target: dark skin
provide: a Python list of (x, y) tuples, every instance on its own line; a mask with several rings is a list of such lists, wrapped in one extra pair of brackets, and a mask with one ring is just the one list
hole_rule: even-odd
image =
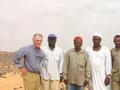
[[(93, 40), (92, 38), (93, 42), (93, 50), (95, 51), (99, 51), (101, 48), (101, 44), (100, 46), (101, 40), (101, 38), (97, 36), (93, 36)], [(109, 76), (111, 75), (107, 75), (105, 79), (104, 83), (106, 86), (110, 84), (110, 80)]]
[(75, 41), (74, 39), (74, 47), (77, 53), (78, 52), (81, 50), (82, 42), (80, 39), (76, 39)]
[[(56, 41), (57, 40), (56, 37), (49, 37), (48, 40), (48, 45), (52, 51), (55, 47)], [(63, 78), (62, 72), (60, 75), (60, 84), (62, 82)]]
[(92, 38), (93, 44), (93, 50), (95, 51), (99, 51), (101, 48), (101, 44), (100, 46), (101, 40), (101, 38), (97, 36), (93, 36), (93, 40)]
[(118, 51), (119, 49), (120, 51), (120, 36), (118, 36), (114, 38), (115, 49), (116, 47)]
[[(82, 43), (82, 40), (81, 39), (78, 39), (74, 40), (74, 47), (77, 53), (78, 52), (81, 50)], [(85, 80), (83, 86), (84, 86), (88, 85), (88, 81)], [(67, 86), (68, 81), (66, 78), (64, 81), (64, 82)]]
[(48, 44), (51, 50), (53, 50), (55, 47), (56, 42), (56, 38), (54, 37), (49, 37), (48, 40)]

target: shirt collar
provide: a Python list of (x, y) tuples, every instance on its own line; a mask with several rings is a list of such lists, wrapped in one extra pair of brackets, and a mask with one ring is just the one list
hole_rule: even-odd
[(49, 49), (49, 50), (54, 51), (56, 48), (56, 44), (53, 50), (50, 49), (49, 45), (47, 46)]
[(119, 49), (115, 48), (113, 49), (116, 51), (120, 51)]
[[(78, 52), (76, 53), (83, 53), (82, 47), (81, 50)], [(76, 51), (74, 47), (73, 51), (76, 52)]]
[(34, 44), (32, 45), (35, 50), (40, 50), (40, 46), (39, 48), (36, 48)]

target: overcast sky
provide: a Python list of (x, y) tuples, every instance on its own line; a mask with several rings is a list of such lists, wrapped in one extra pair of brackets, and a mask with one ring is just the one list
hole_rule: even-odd
[(83, 48), (84, 48), (88, 45), (92, 44), (91, 40), (93, 32), (98, 32), (102, 33), (103, 37), (103, 39), (102, 43), (106, 46), (107, 46), (111, 49), (114, 45), (112, 41), (115, 34), (120, 34), (120, 0), (0, 0), (0, 51), (15, 51), (19, 49), (21, 47), (28, 45), (32, 43), (32, 36), (33, 34), (38, 32), (43, 34), (44, 38), (43, 45), (47, 45), (47, 38), (48, 34), (53, 33), (55, 33), (58, 37), (58, 39), (57, 44), (62, 47), (65, 51), (73, 47), (73, 37), (77, 35), (78, 35), (82, 36), (84, 41)]

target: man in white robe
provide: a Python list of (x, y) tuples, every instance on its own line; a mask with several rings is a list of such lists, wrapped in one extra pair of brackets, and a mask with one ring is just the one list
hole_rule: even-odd
[(89, 58), (91, 69), (92, 78), (91, 80), (92, 84), (89, 85), (92, 85), (92, 89), (95, 90), (110, 90), (110, 83), (111, 77), (110, 79), (112, 66), (111, 61), (111, 57), (110, 50), (106, 47), (100, 44), (101, 42), (102, 37), (101, 34), (100, 34), (96, 32), (97, 33), (94, 33), (92, 41), (93, 41), (93, 46), (91, 47), (87, 47), (86, 50), (88, 52)]

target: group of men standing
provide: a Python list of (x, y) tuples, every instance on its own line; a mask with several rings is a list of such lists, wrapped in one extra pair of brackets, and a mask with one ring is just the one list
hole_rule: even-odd
[[(43, 38), (42, 34), (37, 33), (33, 35), (33, 44), (25, 47), (20, 48), (15, 54), (13, 59), (16, 65), (20, 70), (22, 73), (24, 85), (25, 90), (60, 90), (60, 82), (64, 82), (67, 86), (67, 90), (84, 90), (84, 86), (88, 86), (89, 90), (111, 90), (111, 83), (112, 85), (112, 90), (120, 90), (120, 35), (116, 35), (114, 38), (114, 42), (115, 46), (111, 51), (106, 47), (101, 44), (102, 39), (102, 35), (101, 34), (96, 32), (97, 33), (94, 33), (92, 38), (93, 44), (92, 46), (88, 46), (85, 50), (83, 49), (82, 48), (83, 40), (81, 36), (78, 36), (74, 37), (73, 42), (74, 46), (73, 48), (69, 50), (64, 54), (62, 49), (56, 45), (57, 37), (55, 34), (49, 34), (48, 37), (48, 45), (43, 47), (41, 47), (42, 42)], [(24, 58), (24, 62), (22, 64), (21, 61), (22, 58)]]

